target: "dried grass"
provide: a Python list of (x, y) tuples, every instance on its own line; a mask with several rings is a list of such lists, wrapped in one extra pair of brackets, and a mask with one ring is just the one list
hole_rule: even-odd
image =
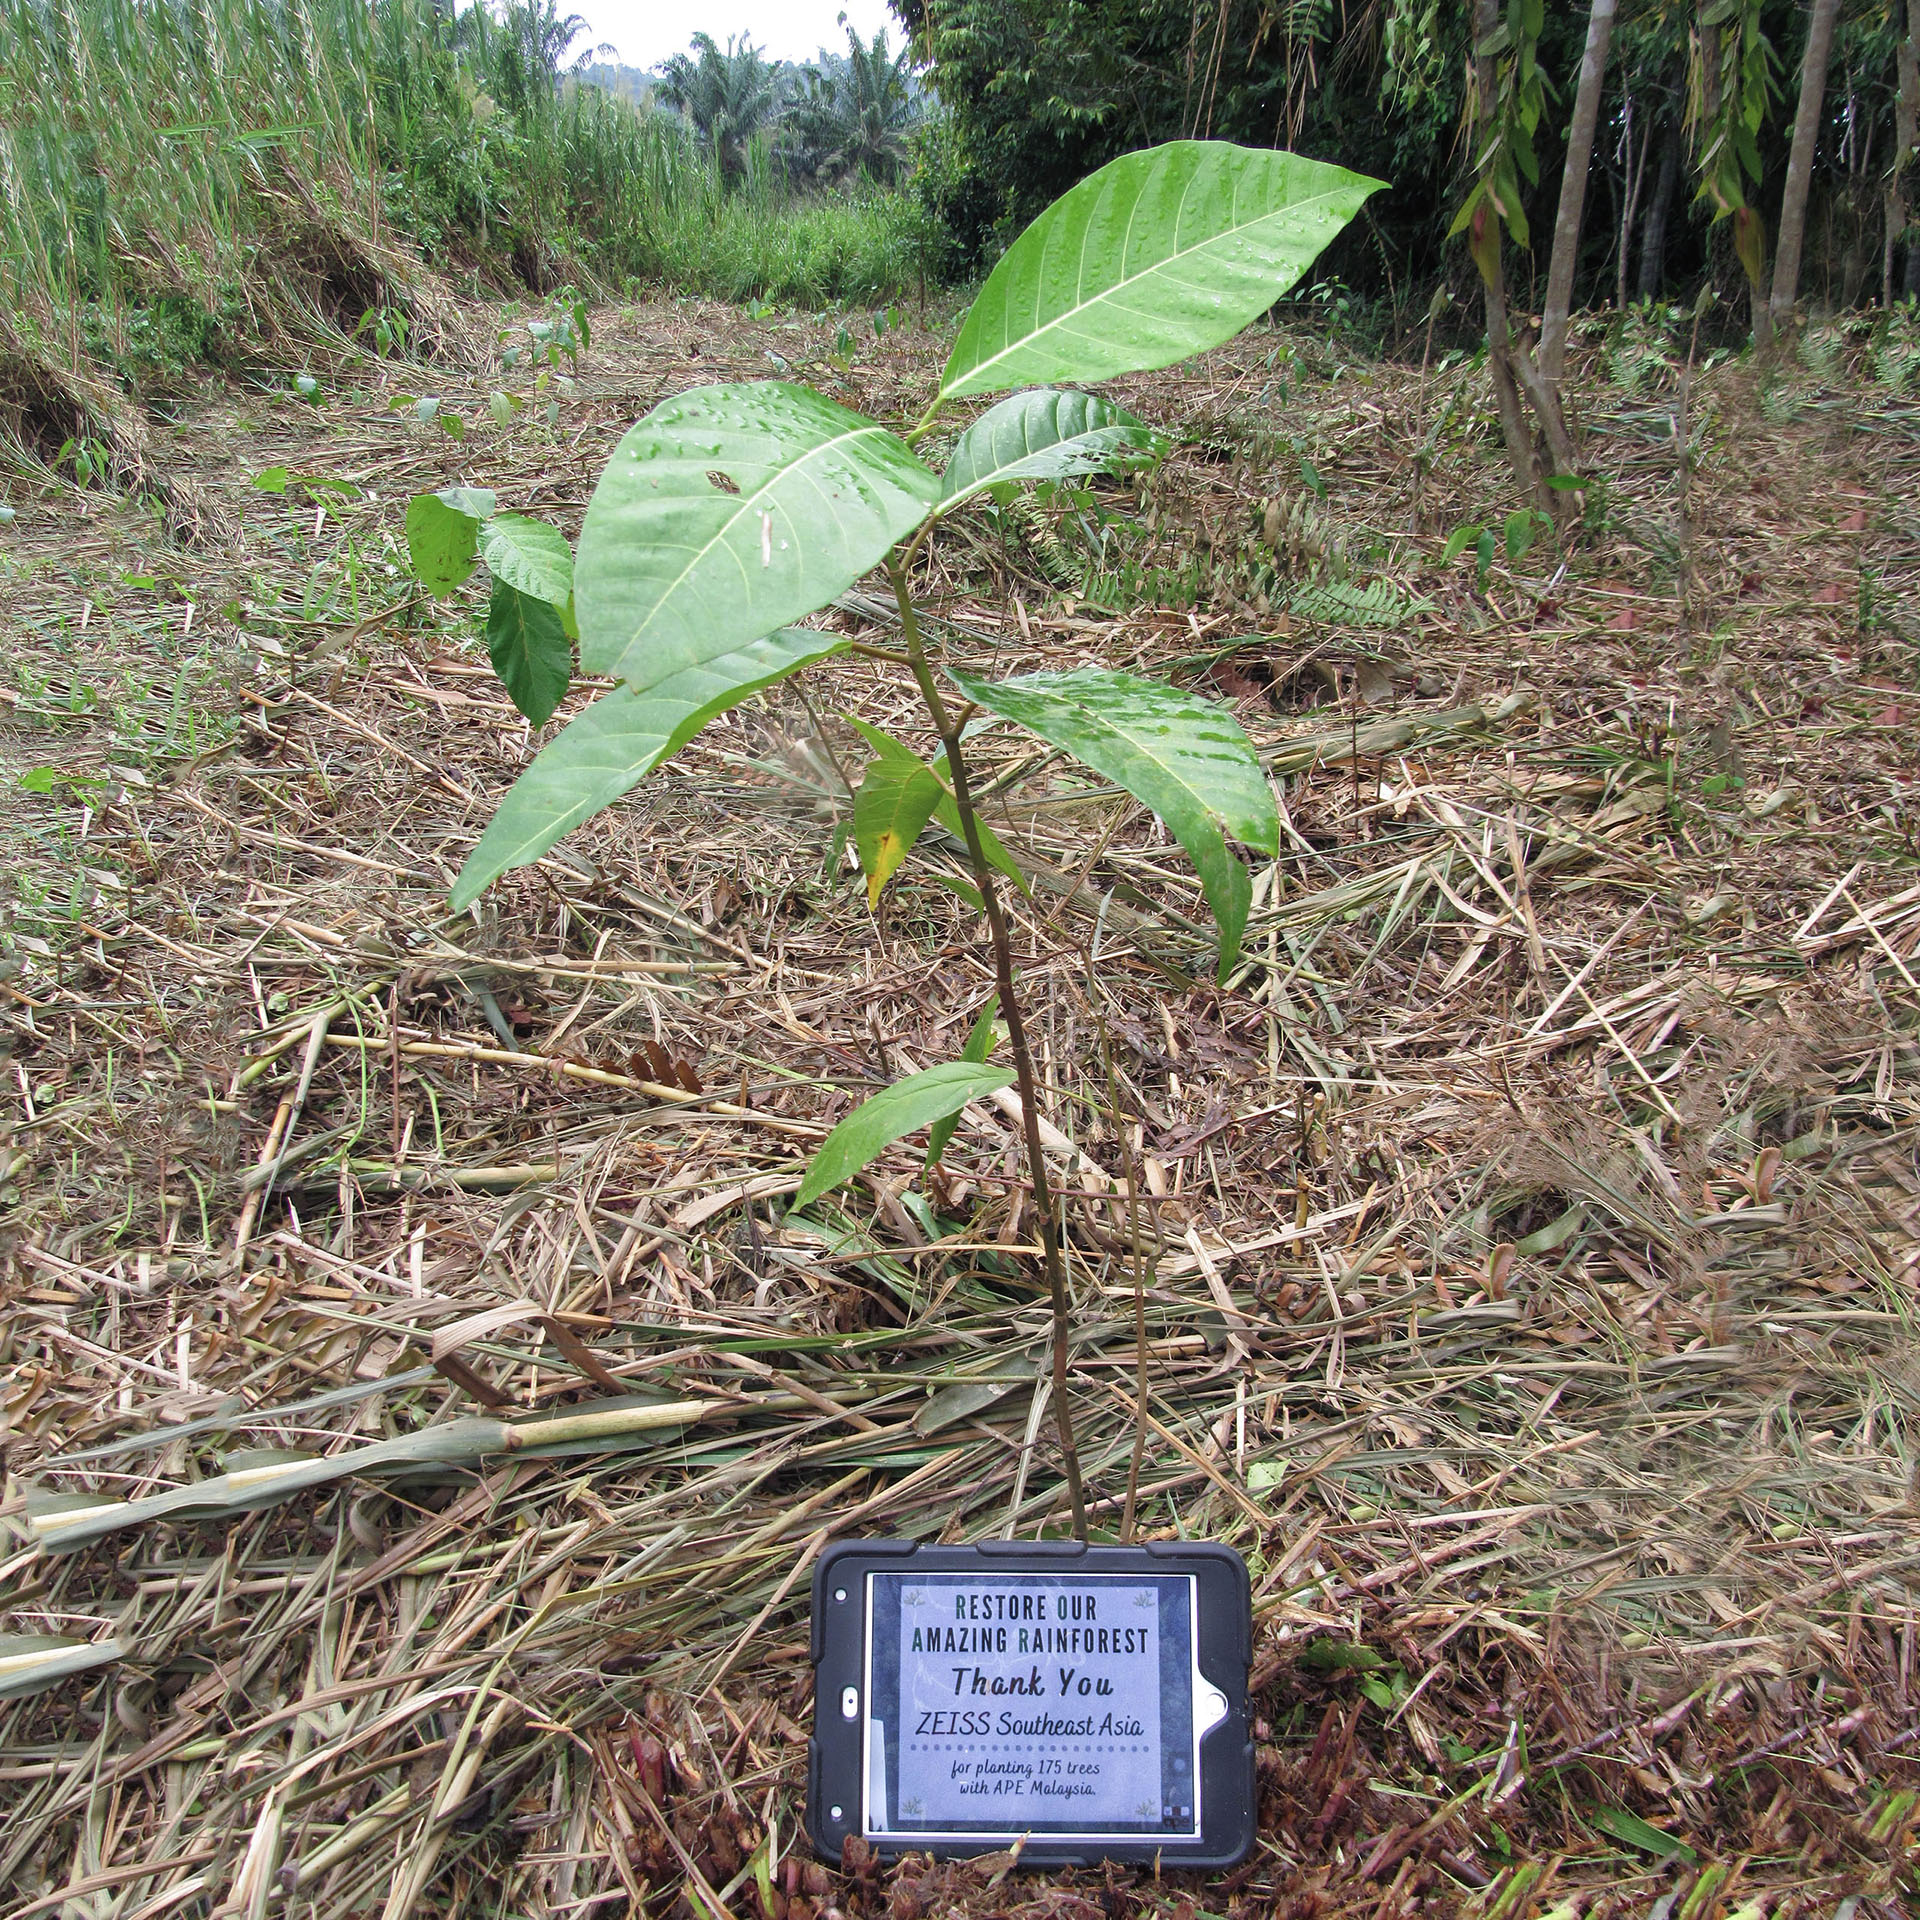
[[(855, 739), (840, 710), (912, 733), (900, 689), (841, 667), (728, 718), (623, 806), (453, 922), (444, 890), (529, 744), (461, 629), (436, 628), (381, 569), (405, 493), (460, 477), (571, 524), (619, 427), (672, 388), (767, 372), (769, 350), (870, 408), (911, 418), (940, 354), (924, 333), (892, 333), (840, 378), (825, 329), (682, 305), (605, 316), (563, 426), (441, 442), (375, 394), (311, 412), (208, 392), (154, 456), (222, 497), (239, 534), (187, 561), (118, 509), (23, 497), (3, 606), (16, 661), (7, 760), (105, 780), (14, 804), (7, 1319), (7, 1627), (90, 1644), (13, 1658), (91, 1663), (0, 1719), (0, 1874), (22, 1913), (824, 1913), (1672, 1914), (1897, 1912), (1916, 1818), (1915, 1208), (1915, 414), (1858, 372), (1696, 379), (1697, 470), (1675, 465), (1670, 407), (1577, 375), (1615, 524), (1565, 555), (1473, 580), (1432, 563), (1447, 528), (1501, 504), (1487, 420), (1434, 452), (1428, 430), (1464, 373), (1334, 365), (1305, 340), (1294, 388), (1275, 394), (1267, 333), (1123, 391), (1187, 439), (1138, 514), (1150, 555), (1207, 586), (1193, 613), (1089, 608), (1041, 537), (976, 528), (929, 563), (939, 639), (972, 664), (1172, 663), (1231, 697), (1285, 779), (1285, 853), (1257, 878), (1244, 966), (1215, 989), (1197, 886), (1140, 810), (999, 732), (980, 739), (1005, 838), (1039, 881), (1020, 927), (1053, 1124), (1069, 1146), (1077, 1420), (1096, 1525), (1118, 1527), (1137, 1424), (1121, 1123), (1148, 1189), (1151, 1378), (1140, 1530), (1231, 1540), (1255, 1570), (1262, 1830), (1252, 1861), (1208, 1885), (1116, 1872), (1007, 1878), (1007, 1861), (828, 1872), (801, 1846), (809, 1563), (842, 1530), (966, 1538), (1061, 1525), (1028, 1208), (1004, 1112), (970, 1111), (921, 1210), (905, 1147), (809, 1226), (778, 1218), (817, 1132), (882, 1079), (954, 1053), (992, 980), (947, 847), (926, 845), (873, 921), (830, 849)], [(458, 1419), (559, 1415), (637, 1393), (677, 1424), (450, 1466)], [(1284, 609), (1333, 546), (1427, 605), (1395, 629), (1344, 629)], [(250, 495), (245, 476), (274, 462), (373, 488), (378, 501)], [(363, 1446), (390, 1471), (327, 1479), (235, 1448), (336, 1457)], [(93, 1540), (28, 1505), (28, 1487), (107, 1511)], [(191, 1485), (222, 1521), (113, 1510)], [(1294, 506), (1303, 452), (1329, 496)]]

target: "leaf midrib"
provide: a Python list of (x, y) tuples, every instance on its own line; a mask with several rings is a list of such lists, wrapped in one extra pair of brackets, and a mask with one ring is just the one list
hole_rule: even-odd
[(1230, 830), (1223, 816), (1210, 806), (1201, 791), (1169, 762), (1105, 714), (1098, 713), (1069, 692), (1065, 700), (1075, 713), (1113, 738), (1125, 743), (1130, 750), (1161, 771), (1198, 809), (1209, 826), (1224, 841)]
[[(1113, 296), (1209, 247), (1283, 211), (1314, 206), (1335, 197), (1331, 189), (1298, 201), (1287, 202), (1285, 208), (1270, 207), (1255, 219), (1218, 230), (1199, 244), (1165, 255), (1140, 272), (1112, 282), (1089, 299), (1081, 299), (1019, 339), (964, 370), (959, 377), (964, 381), (995, 366)], [(1191, 179), (1181, 197), (1182, 209), (1194, 183)], [(1129, 211), (1129, 230), (1141, 196), (1136, 196), (1135, 207)], [(1084, 264), (1085, 238), (1084, 230), (1081, 239), (1081, 259)], [(943, 398), (956, 391), (943, 385)]]
[(1122, 436), (1132, 433), (1150, 436), (1152, 430), (1140, 425), (1116, 421), (1034, 447), (1030, 443), (1021, 454), (968, 481), (963, 491), (945, 495), (939, 503), (943, 511), (961, 503), (977, 492), (998, 483), (1037, 455), (1062, 453), (1107, 435)]

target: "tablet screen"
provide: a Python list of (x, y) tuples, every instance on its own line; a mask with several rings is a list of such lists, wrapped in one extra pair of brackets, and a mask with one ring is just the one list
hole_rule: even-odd
[(870, 1840), (1001, 1835), (1192, 1837), (1200, 1831), (1199, 1738), (1225, 1700), (1203, 1685), (1198, 1716), (1193, 1577), (1182, 1574), (875, 1573), (868, 1574), (864, 1828)]

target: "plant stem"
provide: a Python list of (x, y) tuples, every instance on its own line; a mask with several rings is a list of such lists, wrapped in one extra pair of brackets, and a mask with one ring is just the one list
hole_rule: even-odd
[(1039, 1134), (1036, 1086), (1022, 1012), (1016, 995), (1010, 941), (993, 874), (982, 848), (957, 721), (949, 711), (929, 666), (903, 571), (896, 560), (889, 559), (888, 572), (900, 612), (910, 666), (924, 702), (941, 740), (975, 883), (989, 927), (1001, 1007), (1005, 1015), (1021, 1101), (1025, 1151), (1039, 1227), (1052, 1314), (1052, 1377), (1054, 1409), (1076, 1539), (1085, 1541), (1087, 1533), (1084, 1496), (1067, 1395), (1069, 1316), (1066, 1279), (1056, 1214)]

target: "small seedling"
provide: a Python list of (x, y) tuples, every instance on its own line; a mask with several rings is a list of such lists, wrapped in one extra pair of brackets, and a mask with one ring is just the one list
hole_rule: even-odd
[(517, 708), (536, 726), (546, 723), (570, 685), (575, 624), (573, 559), (563, 534), (546, 523), (522, 515), (497, 513), (496, 495), (485, 489), (452, 488), (411, 498), (404, 527), (414, 577), (435, 597), (453, 594), (484, 560), (493, 579), (485, 630), (492, 664)]
[[(1020, 488), (1131, 468), (1156, 456), (1164, 438), (1111, 401), (1050, 382), (1096, 382), (1169, 365), (1228, 340), (1268, 310), (1380, 184), (1288, 153), (1188, 140), (1120, 157), (1054, 202), (1005, 253), (961, 322), (932, 406), (903, 436), (801, 385), (770, 381), (693, 388), (665, 400), (623, 436), (590, 501), (568, 586), (577, 592), (582, 666), (619, 682), (542, 751), (508, 795), (453, 886), (455, 910), (617, 799), (718, 715), (803, 667), (855, 650), (909, 675), (940, 743), (940, 769), (866, 729), (874, 754), (855, 799), (855, 837), (874, 904), (930, 820), (957, 826), (988, 932), (1012, 1073), (988, 1065), (983, 1046), (890, 1087), (842, 1121), (804, 1178), (797, 1205), (851, 1176), (896, 1138), (954, 1115), (973, 1097), (1017, 1085), (1029, 1186), (1052, 1312), (1052, 1399), (1076, 1535), (1087, 1529), (1067, 1393), (1068, 1296), (1059, 1218), (1041, 1143), (1039, 1099), (999, 887), (1013, 864), (979, 820), (962, 733), (970, 710), (1024, 728), (1121, 786), (1156, 814), (1192, 860), (1219, 928), (1219, 977), (1231, 974), (1251, 902), (1251, 879), (1230, 840), (1275, 858), (1280, 836), (1273, 795), (1253, 748), (1229, 710), (1182, 689), (1098, 666), (989, 679), (930, 656), (907, 581), (913, 561), (955, 515)], [(435, 591), (449, 591), (472, 571), (477, 549), (521, 602), (540, 597), (495, 557), (491, 495), (419, 496), (407, 514), (416, 569)], [(901, 622), (899, 648), (857, 645), (846, 636), (791, 624), (829, 604), (875, 566), (884, 566)], [(914, 452), (954, 402), (1006, 393), (965, 428), (939, 474)], [(510, 648), (495, 661), (532, 683), (531, 662)]]
[(355, 339), (370, 332), (377, 353), (383, 358), (404, 356), (411, 334), (411, 323), (404, 310), (388, 306), (366, 311), (353, 331)]

